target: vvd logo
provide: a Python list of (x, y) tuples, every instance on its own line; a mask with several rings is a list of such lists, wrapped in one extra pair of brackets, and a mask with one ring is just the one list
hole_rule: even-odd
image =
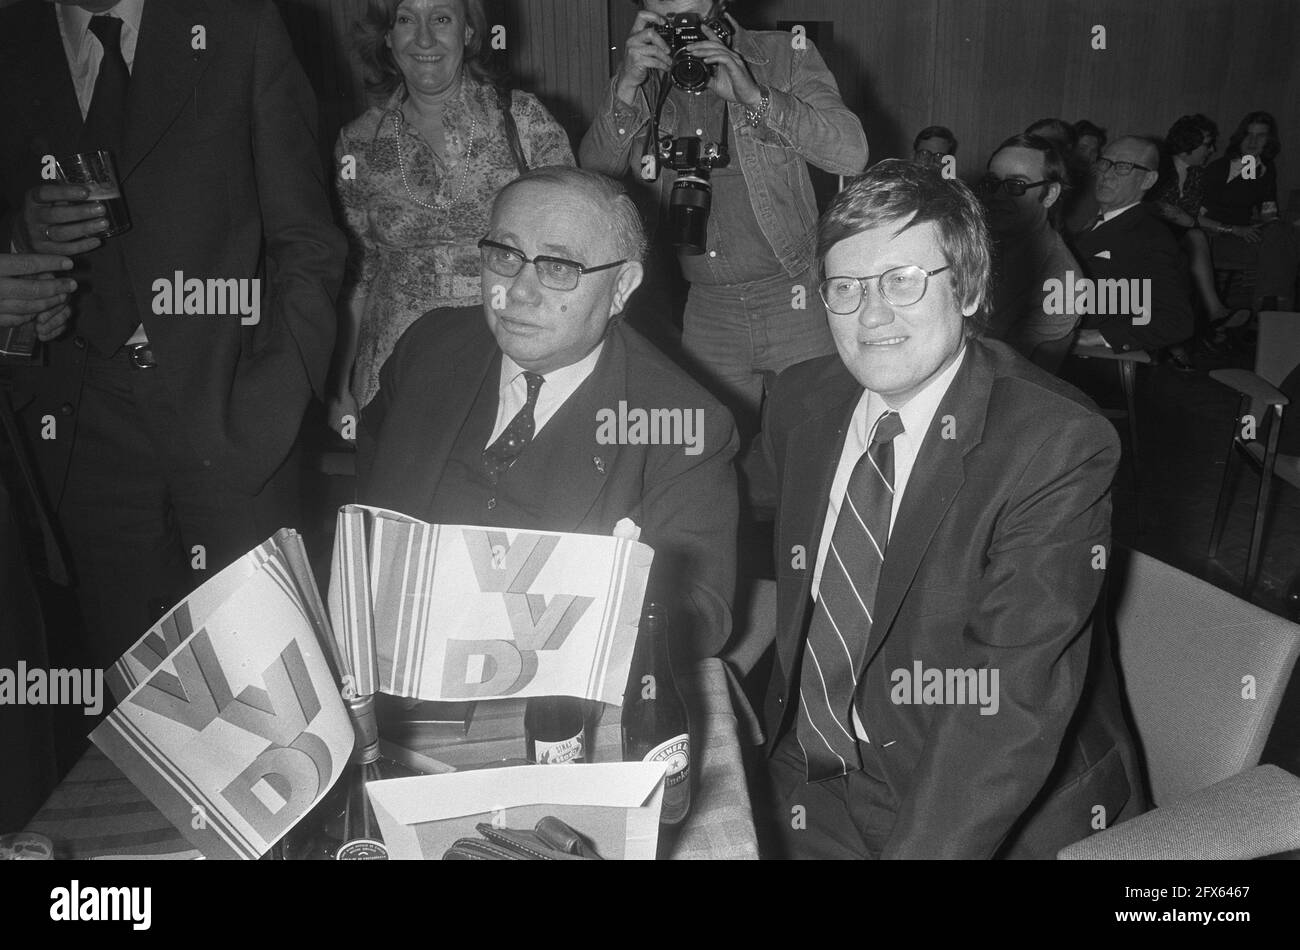
[(518, 533), (511, 545), (505, 531), (466, 529), (463, 533), (480, 591), (502, 595), (514, 639), (447, 639), (443, 667), (442, 695), (449, 699), (473, 699), (514, 694), (526, 686), (536, 674), (540, 650), (558, 650), (595, 599), (591, 597), (557, 593), (549, 597), (528, 592), (561, 540), (555, 536)]

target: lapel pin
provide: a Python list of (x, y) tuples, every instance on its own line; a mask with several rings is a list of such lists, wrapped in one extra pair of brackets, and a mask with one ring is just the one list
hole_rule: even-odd
[(606, 464), (604, 459), (599, 456), (593, 456), (592, 461), (597, 471), (602, 475), (606, 475)]

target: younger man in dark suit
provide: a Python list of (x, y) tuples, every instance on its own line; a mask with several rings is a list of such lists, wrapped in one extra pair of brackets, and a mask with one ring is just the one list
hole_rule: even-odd
[(839, 355), (802, 363), (779, 376), (762, 432), (754, 485), (778, 507), (775, 553), (778, 573), (776, 656), (766, 709), (773, 826), (788, 857), (926, 858), (1052, 857), (1058, 849), (1140, 810), (1143, 797), (1106, 640), (1089, 626), (1109, 542), (1110, 486), (1119, 456), (1115, 432), (1078, 392), (1028, 363), (1001, 342), (980, 340), (974, 318), (988, 292), (990, 243), (977, 201), (967, 188), (909, 162), (882, 161), (837, 196), (819, 225), (818, 254), (825, 278), (820, 287)]
[(489, 231), (482, 243), (483, 307), (428, 312), (404, 334), (381, 372), (379, 392), (362, 414), (359, 436), (359, 500), (433, 522), (608, 535), (622, 522), (634, 523), (655, 554), (648, 597), (667, 604), (674, 613), (674, 644), (680, 657), (709, 657), (723, 648), (731, 628), (738, 498), (734, 470), (737, 437), (731, 417), (719, 403), (617, 317), (641, 281), (644, 236), (636, 208), (615, 182), (591, 172), (555, 167), (533, 170), (502, 189), (495, 201)]

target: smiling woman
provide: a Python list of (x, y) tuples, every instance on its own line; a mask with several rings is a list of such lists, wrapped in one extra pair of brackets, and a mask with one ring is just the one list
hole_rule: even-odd
[(351, 243), (348, 286), (342, 298), (344, 334), (337, 352), (332, 385), (331, 424), (338, 429), (376, 394), (380, 367), (407, 326), (429, 309), (481, 304), (478, 241), (486, 232), (491, 201), (498, 189), (529, 167), (575, 163), (566, 133), (532, 94), (509, 91), (502, 76), (488, 66), (484, 53), (490, 30), (481, 0), (370, 0), (365, 18), (353, 31), (376, 104), (342, 130), (336, 148), (337, 186)]

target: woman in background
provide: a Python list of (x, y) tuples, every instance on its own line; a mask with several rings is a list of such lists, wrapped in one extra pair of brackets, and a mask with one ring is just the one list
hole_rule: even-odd
[(1205, 168), (1216, 147), (1218, 128), (1214, 122), (1202, 114), (1181, 116), (1171, 127), (1166, 136), (1160, 178), (1147, 196), (1174, 232), (1189, 260), (1189, 268), (1202, 310), (1210, 326), (1215, 327), (1230, 320), (1231, 312), (1219, 297), (1215, 284), (1209, 239), (1199, 222), (1205, 188)]
[(1200, 226), (1213, 234), (1212, 251), (1215, 266), (1253, 269), (1256, 273), (1253, 301), (1273, 309), (1289, 310), (1294, 302), (1295, 284), (1300, 253), (1294, 228), (1278, 216), (1276, 158), (1281, 149), (1275, 118), (1268, 112), (1251, 112), (1242, 119), (1223, 157), (1209, 164), (1205, 170), (1204, 193)]
[(336, 353), (329, 422), (337, 430), (375, 395), (381, 366), (406, 328), (428, 309), (482, 304), (478, 241), (487, 231), (491, 202), (497, 190), (529, 167), (575, 163), (566, 133), (532, 94), (516, 90), (510, 94), (485, 64), (483, 53), (489, 30), (482, 0), (370, 0), (365, 19), (354, 28), (371, 93), (383, 100), (342, 129), (335, 150), (338, 189), (350, 241), (349, 278), (341, 297), (342, 331)]

